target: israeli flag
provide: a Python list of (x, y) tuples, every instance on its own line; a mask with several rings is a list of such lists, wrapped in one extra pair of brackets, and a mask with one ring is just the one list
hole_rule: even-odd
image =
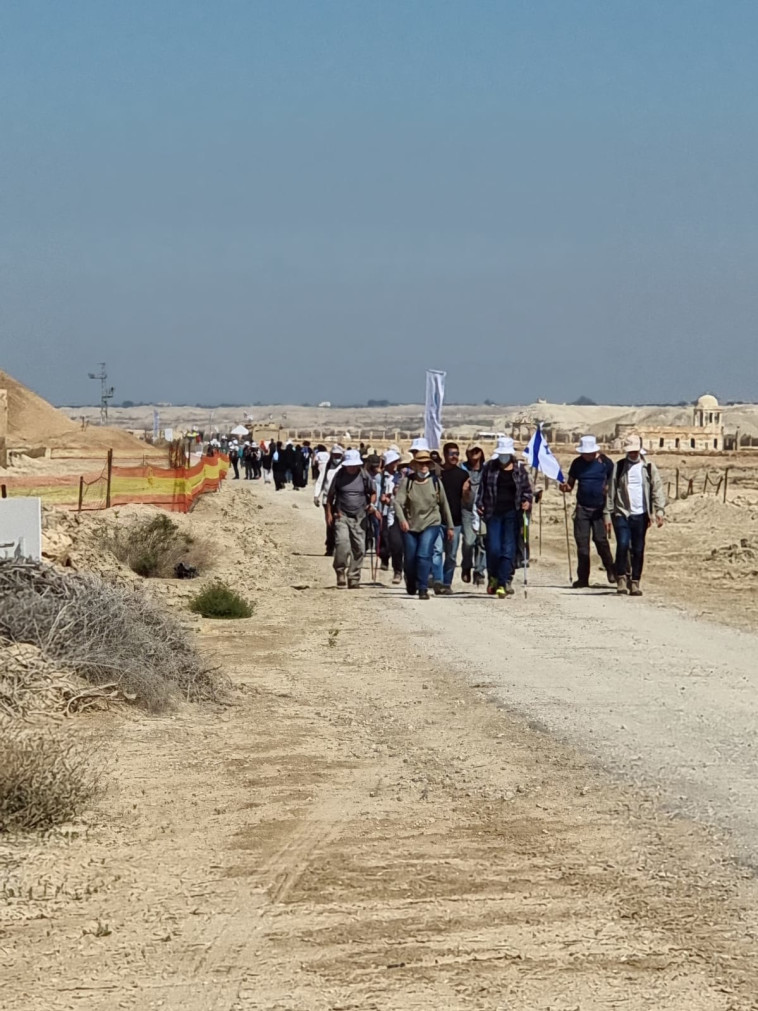
[(559, 463), (552, 453), (539, 425), (538, 426), (524, 452), (528, 466), (542, 472), (547, 477), (563, 483), (565, 479)]

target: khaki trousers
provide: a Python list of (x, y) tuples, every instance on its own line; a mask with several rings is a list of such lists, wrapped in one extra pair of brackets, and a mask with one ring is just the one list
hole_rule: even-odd
[(361, 571), (366, 549), (366, 536), (367, 522), (365, 513), (361, 513), (356, 517), (351, 517), (341, 513), (335, 520), (334, 529), (335, 541), (333, 566), (336, 572), (347, 570), (348, 584), (360, 584)]

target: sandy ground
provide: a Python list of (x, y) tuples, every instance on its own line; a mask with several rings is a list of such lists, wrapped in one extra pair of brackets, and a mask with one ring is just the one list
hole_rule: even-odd
[[(559, 1011), (602, 1008), (743, 1011), (756, 1007), (758, 905), (753, 877), (736, 863), (734, 842), (707, 824), (672, 815), (658, 794), (669, 767), (648, 778), (670, 740), (682, 755), (706, 741), (732, 711), (746, 726), (755, 700), (746, 666), (753, 639), (712, 638), (716, 627), (666, 611), (654, 592), (651, 603), (568, 592), (546, 555), (532, 572), (540, 588), (505, 604), (473, 595), (418, 604), (387, 586), (337, 592), (322, 552), (321, 520), (309, 496), (238, 483), (201, 502), (188, 522), (217, 540), (224, 574), (258, 601), (254, 618), (232, 624), (199, 622), (199, 640), (237, 685), (231, 707), (191, 708), (161, 719), (121, 713), (80, 718), (71, 729), (101, 741), (111, 788), (84, 818), (41, 841), (5, 842), (0, 850), (1, 1009), (142, 1009), (306, 1011), (448, 1009)], [(605, 772), (623, 765), (604, 737), (616, 718), (615, 737), (637, 738), (643, 725), (660, 736), (636, 784)], [(734, 778), (749, 787), (749, 771), (738, 754), (706, 755), (715, 770), (734, 765)], [(609, 665), (608, 638), (631, 646), (632, 665)], [(681, 659), (699, 653), (710, 644), (678, 699)], [(676, 646), (675, 663), (648, 664), (649, 646)], [(668, 713), (678, 701), (681, 720), (648, 725), (655, 700)], [(190, 588), (165, 584), (157, 592), (174, 607)], [(710, 695), (717, 697), (718, 719), (710, 719)]]

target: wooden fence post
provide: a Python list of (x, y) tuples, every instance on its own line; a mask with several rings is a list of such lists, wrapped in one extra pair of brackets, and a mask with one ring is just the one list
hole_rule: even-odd
[(679, 498), (679, 468), (676, 468), (675, 479), (675, 499), (678, 500)]
[(729, 469), (728, 465), (725, 469), (724, 480), (723, 498), (723, 502), (726, 503), (727, 499), (728, 478), (729, 474)]
[(5, 484), (1, 484), (3, 485), (0, 485), (0, 495), (2, 499), (6, 499), (7, 497), (7, 487)]
[(108, 449), (107, 466), (106, 500), (105, 509), (111, 508), (111, 489), (113, 460), (113, 449)]
[(79, 483), (78, 500), (78, 512), (81, 513), (83, 505), (84, 485), (84, 479), (83, 475), (80, 475)]

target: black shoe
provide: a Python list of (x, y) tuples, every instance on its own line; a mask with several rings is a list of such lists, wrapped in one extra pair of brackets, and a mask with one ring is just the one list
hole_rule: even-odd
[(429, 600), (430, 598), (428, 590), (420, 590), (418, 593), (418, 600)]
[(416, 587), (415, 583), (410, 583), (406, 583), (406, 593), (411, 596), (415, 596), (417, 591), (416, 592)]
[(572, 585), (572, 588), (576, 589), (583, 588), (589, 588), (589, 582), (583, 582), (579, 580), (575, 580)]
[(617, 581), (617, 577), (616, 576), (615, 571), (608, 569), (606, 572), (608, 583), (612, 585), (616, 585)]

